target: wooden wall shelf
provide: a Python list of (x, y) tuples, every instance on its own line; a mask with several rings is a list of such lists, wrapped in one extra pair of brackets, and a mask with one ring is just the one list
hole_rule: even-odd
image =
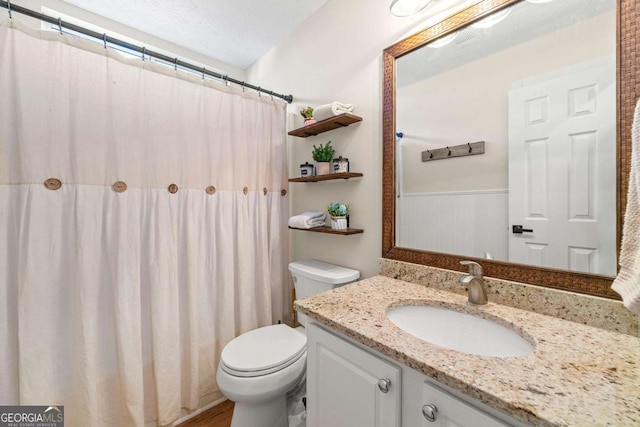
[(363, 173), (343, 172), (341, 173), (335, 173), (323, 175), (317, 175), (305, 177), (291, 178), (287, 181), (292, 182), (315, 182), (332, 180), (343, 179), (347, 179), (359, 177), (363, 177)]
[(361, 229), (349, 228), (342, 230), (335, 230), (328, 227), (324, 226), (322, 227), (318, 227), (307, 229), (301, 229), (289, 227), (290, 229), (303, 231), (323, 233), (330, 234), (347, 235), (360, 234), (365, 232)]
[(335, 129), (348, 126), (354, 123), (362, 121), (362, 117), (347, 113), (344, 114), (333, 116), (329, 118), (288, 132), (288, 135), (305, 138)]

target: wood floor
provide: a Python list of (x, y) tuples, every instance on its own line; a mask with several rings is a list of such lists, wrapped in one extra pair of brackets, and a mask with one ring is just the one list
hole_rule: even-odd
[(234, 403), (228, 400), (214, 407), (179, 425), (178, 427), (230, 427), (233, 411)]

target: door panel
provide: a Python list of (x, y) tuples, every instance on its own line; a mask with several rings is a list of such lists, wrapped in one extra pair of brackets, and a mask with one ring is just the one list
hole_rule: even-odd
[(534, 232), (509, 235), (509, 261), (555, 268), (609, 275), (616, 275), (616, 244), (615, 125), (615, 63), (612, 57), (558, 71), (543, 78), (538, 77), (517, 85), (509, 94), (509, 219), (511, 225), (518, 224)]

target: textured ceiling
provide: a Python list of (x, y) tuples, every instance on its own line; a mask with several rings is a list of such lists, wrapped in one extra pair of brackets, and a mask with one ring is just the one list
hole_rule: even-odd
[(276, 45), (328, 0), (109, 0), (64, 0), (65, 2), (149, 34), (242, 69), (246, 69), (271, 48)]

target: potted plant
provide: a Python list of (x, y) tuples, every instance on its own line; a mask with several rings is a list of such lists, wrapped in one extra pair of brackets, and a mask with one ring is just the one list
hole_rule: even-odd
[(301, 110), (300, 109), (300, 113), (304, 119), (304, 126), (309, 125), (315, 123), (316, 123), (316, 121), (313, 117), (313, 108), (311, 107), (307, 107)]
[(337, 230), (342, 230), (347, 229), (347, 216), (350, 211), (348, 205), (343, 204), (339, 203), (332, 203), (327, 206), (327, 211), (331, 218), (331, 228)]
[(317, 163), (316, 171), (317, 175), (326, 175), (330, 173), (330, 162), (332, 161), (335, 151), (333, 147), (331, 147), (331, 140), (324, 145), (322, 144), (317, 148), (314, 144), (312, 154), (313, 158)]

